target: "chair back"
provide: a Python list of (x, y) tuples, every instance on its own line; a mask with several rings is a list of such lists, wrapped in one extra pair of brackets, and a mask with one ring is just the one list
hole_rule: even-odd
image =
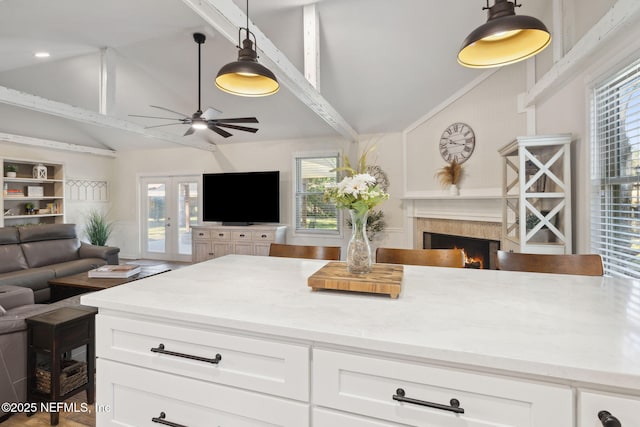
[(594, 254), (571, 255), (537, 254), (513, 253), (515, 252), (498, 251), (497, 258), (497, 266), (499, 270), (551, 273), (580, 275), (595, 276), (603, 276), (603, 265), (600, 255)]
[(383, 263), (430, 266), (452, 267), (463, 268), (465, 264), (464, 254), (462, 249), (407, 249), (385, 248), (378, 248), (376, 251), (376, 263)]
[(341, 251), (341, 247), (317, 246), (291, 245), (271, 243), (269, 252), (269, 256), (312, 259), (335, 260), (340, 260)]

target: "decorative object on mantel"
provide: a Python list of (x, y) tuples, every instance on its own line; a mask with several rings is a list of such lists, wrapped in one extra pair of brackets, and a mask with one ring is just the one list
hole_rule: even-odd
[(11, 164), (6, 166), (6, 177), (11, 178), (16, 178), (17, 174), (17, 170), (18, 170), (17, 166)]
[(454, 123), (447, 127), (441, 136), (439, 144), (439, 150), (442, 157), (448, 163), (455, 161), (460, 164), (463, 163), (470, 158), (474, 151), (475, 145), (475, 135), (472, 129), (469, 125), (462, 123)]
[(372, 258), (371, 249), (366, 230), (367, 220), (370, 210), (383, 201), (389, 198), (389, 194), (382, 190), (376, 182), (376, 178), (366, 172), (366, 156), (376, 147), (372, 147), (364, 151), (358, 162), (358, 169), (353, 169), (347, 156), (345, 156), (345, 166), (335, 169), (335, 170), (347, 172), (347, 176), (339, 183), (326, 188), (324, 195), (325, 200), (336, 204), (337, 208), (349, 209), (351, 217), (352, 229), (352, 235), (347, 248), (347, 270), (353, 274), (365, 274), (371, 271)]
[(391, 298), (396, 299), (400, 293), (403, 274), (403, 266), (401, 265), (379, 263), (373, 264), (371, 272), (364, 274), (352, 274), (347, 270), (347, 266), (345, 262), (329, 262), (324, 266), (313, 274), (308, 279), (308, 285), (312, 290), (325, 289), (383, 294), (389, 295)]
[(464, 175), (464, 171), (461, 164), (454, 160), (448, 165), (443, 167), (437, 171), (435, 176), (440, 184), (444, 189), (449, 188), (450, 194), (455, 196), (459, 195), (459, 190), (458, 185), (461, 181)]
[(516, 16), (514, 7), (522, 7), (517, 1), (494, 0), (494, 5), (490, 7), (488, 0), (482, 10), (488, 10), (488, 21), (470, 33), (464, 41), (458, 55), (458, 62), (464, 66), (474, 68), (486, 68), (502, 66), (512, 64), (536, 55), (543, 50), (550, 44), (551, 36), (545, 25), (539, 20), (533, 17), (520, 15)]
[(40, 164), (34, 165), (33, 168), (32, 173), (33, 171), (32, 177), (35, 179), (47, 179), (47, 168), (41, 162)]

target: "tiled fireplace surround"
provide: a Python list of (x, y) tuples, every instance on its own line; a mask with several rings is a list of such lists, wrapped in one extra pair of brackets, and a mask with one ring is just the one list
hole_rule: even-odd
[(422, 250), (424, 242), (423, 237), (425, 232), (430, 233), (435, 233), (499, 241), (501, 240), (502, 219), (501, 208), (501, 196), (498, 188), (455, 197), (435, 195), (419, 197), (412, 200), (413, 234), (413, 248)]

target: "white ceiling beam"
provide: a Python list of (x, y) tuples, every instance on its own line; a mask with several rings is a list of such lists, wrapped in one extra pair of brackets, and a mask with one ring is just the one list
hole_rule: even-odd
[(170, 134), (152, 129), (147, 129), (137, 124), (82, 108), (51, 100), (5, 87), (0, 86), (0, 103), (6, 104), (72, 120), (87, 124), (125, 131), (145, 137), (158, 139), (190, 147), (211, 151), (216, 151), (215, 145), (202, 141)]
[(637, 25), (637, 21), (640, 15), (640, 0), (618, 0), (604, 16), (559, 60), (553, 66), (524, 96), (524, 107), (529, 107), (555, 90), (569, 78), (575, 75), (582, 63), (620, 31), (632, 25)]
[[(259, 51), (260, 62), (275, 73), (280, 83), (286, 87), (308, 107), (341, 135), (356, 143), (358, 139), (358, 134), (327, 100), (308, 82), (304, 76), (291, 62), (262, 32), (258, 27), (250, 23), (250, 30), (254, 33)], [(217, 31), (235, 45), (238, 43), (238, 28), (246, 26), (246, 14), (230, 0), (182, 0)]]
[(83, 153), (109, 157), (117, 157), (116, 151), (90, 147), (74, 144), (39, 138), (29, 137), (25, 136), (0, 132), (0, 142), (6, 142), (33, 146), (50, 149)]
[(100, 48), (100, 70), (99, 93), (99, 113), (105, 115), (113, 116), (115, 109), (116, 85), (116, 58), (114, 50), (111, 48)]
[(304, 74), (306, 78), (315, 89), (320, 93), (320, 44), (319, 21), (319, 17), (315, 3), (303, 6), (304, 60)]

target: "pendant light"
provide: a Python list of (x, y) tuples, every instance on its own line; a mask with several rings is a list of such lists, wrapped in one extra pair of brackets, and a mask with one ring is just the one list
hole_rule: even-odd
[(493, 6), (489, 7), (489, 0), (487, 0), (487, 6), (481, 9), (488, 10), (488, 21), (476, 29), (465, 39), (458, 54), (458, 62), (464, 66), (474, 68), (485, 68), (496, 67), (515, 63), (533, 56), (540, 52), (550, 44), (551, 36), (544, 24), (538, 19), (528, 16), (515, 16), (515, 7), (521, 7), (517, 0), (513, 2), (505, 0), (495, 0)]
[[(220, 69), (215, 80), (216, 86), (223, 91), (232, 94), (241, 96), (254, 97), (266, 96), (276, 93), (279, 89), (279, 84), (274, 74), (269, 69), (257, 62), (257, 42), (254, 34), (249, 29), (249, 5), (247, 0), (247, 24), (246, 28), (239, 28), (238, 35), (239, 46), (238, 61), (227, 64)], [(242, 42), (242, 47), (240, 47), (240, 41), (243, 29), (245, 32), (246, 37)], [(252, 47), (255, 43), (256, 48)], [(253, 41), (250, 39), (253, 35)]]

